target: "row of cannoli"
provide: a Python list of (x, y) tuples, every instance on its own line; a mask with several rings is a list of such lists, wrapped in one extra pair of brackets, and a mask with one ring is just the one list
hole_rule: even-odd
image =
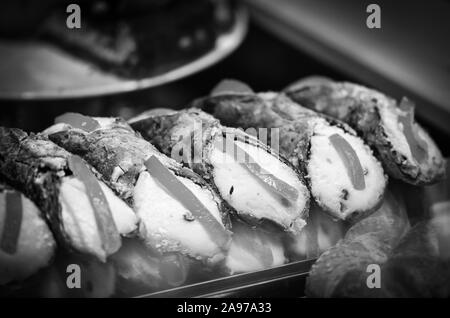
[(414, 185), (424, 185), (434, 183), (442, 179), (445, 174), (445, 162), (438, 147), (429, 135), (415, 119), (415, 104), (405, 97), (398, 101), (378, 91), (357, 84), (345, 82), (338, 82), (322, 77), (310, 77), (298, 81), (287, 87), (284, 91), (291, 99), (305, 107), (343, 121), (352, 127), (376, 153), (389, 175), (395, 178)]
[(379, 92), (356, 84), (334, 82), (328, 79), (314, 77), (301, 80), (291, 85), (282, 92), (255, 93), (246, 84), (231, 80), (224, 81), (217, 85), (210, 95), (194, 101), (192, 106), (202, 109), (212, 114), (224, 124), (245, 128), (278, 128), (280, 135), (279, 142), (280, 152), (295, 166), (303, 171), (313, 197), (317, 203), (337, 217), (346, 218), (353, 214), (371, 210), (379, 204), (387, 181), (383, 171), (391, 177), (413, 185), (425, 185), (438, 182), (445, 177), (445, 161), (437, 145), (421, 126), (415, 120), (413, 103), (405, 98), (399, 102)]
[[(20, 196), (25, 203), (18, 210), (7, 195), (7, 204), (2, 205), (2, 245), (16, 245), (16, 250), (8, 247), (1, 251), (2, 284), (24, 279), (52, 262), (56, 246), (78, 253), (93, 256), (102, 262), (116, 258), (121, 249), (122, 237), (138, 237), (149, 249), (149, 254), (156, 252), (165, 255), (176, 254), (211, 265), (222, 264), (229, 273), (261, 269), (286, 262), (281, 244), (274, 240), (274, 249), (253, 249), (248, 246), (261, 246), (260, 240), (270, 243), (270, 235), (251, 228), (248, 224), (257, 225), (265, 220), (277, 230), (281, 229), (297, 234), (302, 228), (308, 208), (308, 192), (297, 172), (287, 163), (274, 154), (268, 153), (268, 160), (226, 167), (220, 160), (207, 159), (209, 168), (198, 174), (160, 152), (122, 120), (117, 118), (94, 118), (70, 112), (55, 119), (55, 124), (39, 134), (28, 134), (20, 129), (0, 128), (0, 175), (6, 189)], [(236, 179), (243, 170), (247, 173), (250, 187), (256, 186), (255, 194), (251, 195), (237, 184), (235, 194), (228, 185), (220, 183), (221, 177), (212, 178), (216, 174), (234, 173)], [(269, 173), (262, 173), (281, 165), (283, 180)], [(46, 231), (41, 237), (45, 242), (26, 240), (37, 231)], [(230, 230), (230, 215), (239, 217), (246, 222), (235, 221), (234, 234)], [(213, 157), (228, 153), (215, 147)], [(255, 261), (246, 265), (242, 261), (242, 255)], [(224, 200), (222, 194), (225, 190), (234, 199)], [(25, 218), (29, 214), (39, 221), (29, 222)], [(161, 276), (168, 269), (160, 266)], [(223, 137), (222, 132), (217, 135), (218, 142)], [(242, 141), (242, 152), (248, 146)], [(230, 243), (232, 233), (236, 239)], [(248, 234), (242, 232), (247, 228)]]
[[(353, 85), (309, 80), (290, 87), (281, 93), (255, 93), (245, 84), (235, 81), (223, 81), (207, 96), (194, 101), (189, 108), (180, 111), (161, 109), (145, 112), (127, 122), (119, 118), (101, 118), (69, 113), (56, 117), (54, 125), (36, 135), (12, 128), (0, 128), (0, 204), (0, 256), (2, 272), (0, 284), (23, 279), (50, 263), (56, 246), (107, 261), (121, 249), (123, 237), (136, 237), (152, 252), (164, 256), (175, 254), (185, 259), (199, 261), (210, 266), (222, 266), (230, 273), (261, 269), (286, 262), (285, 251), (278, 234), (283, 233), (295, 238), (303, 236), (311, 203), (318, 206), (335, 219), (354, 222), (376, 211), (382, 203), (388, 175), (416, 184), (431, 183), (442, 178), (444, 161), (436, 145), (414, 120), (412, 110), (402, 102), (399, 107), (384, 95), (359, 87), (364, 93), (343, 93), (341, 88)], [(366, 95), (375, 95), (379, 103), (366, 105)], [(30, 233), (42, 233), (39, 240), (30, 240)]]

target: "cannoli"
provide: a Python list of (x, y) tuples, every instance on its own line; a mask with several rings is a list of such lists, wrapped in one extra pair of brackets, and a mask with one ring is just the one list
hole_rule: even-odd
[(163, 112), (159, 111), (155, 114), (151, 111), (138, 116), (130, 121), (132, 127), (141, 133), (144, 138), (149, 140), (166, 154), (189, 166), (207, 180), (216, 188), (222, 197), (236, 212), (238, 216), (253, 225), (259, 225), (263, 223), (268, 227), (280, 228), (293, 233), (298, 233), (304, 225), (309, 205), (309, 193), (298, 171), (269, 147), (243, 131), (222, 126), (214, 117), (197, 109), (189, 109), (181, 111)]
[(163, 253), (178, 252), (195, 258), (214, 263), (224, 258), (224, 252), (228, 247), (230, 235), (227, 229), (228, 223), (228, 208), (220, 198), (203, 179), (189, 169), (183, 167), (174, 160), (162, 154), (151, 144), (142, 138), (123, 120), (116, 118), (94, 118), (73, 113), (68, 113), (56, 118), (56, 124), (43, 132), (53, 141), (70, 152), (79, 155), (99, 171), (103, 180), (123, 199), (130, 203), (141, 220), (139, 232), (147, 245)]
[(0, 183), (0, 285), (6, 284), (15, 281), (21, 281), (27, 278), (42, 268), (50, 264), (54, 256), (56, 245), (53, 235), (37, 206), (21, 193)]
[(121, 245), (121, 235), (128, 235), (133, 233), (137, 227), (138, 219), (130, 207), (120, 199), (103, 183), (98, 181), (92, 169), (79, 157), (71, 155), (66, 151), (44, 137), (32, 134), (28, 135), (20, 129), (12, 129), (0, 127), (0, 177), (12, 186), (21, 191), (35, 203), (45, 216), (53, 232), (60, 243), (79, 252), (93, 255), (102, 261), (119, 249)]
[(423, 185), (437, 182), (445, 176), (445, 161), (439, 149), (431, 137), (416, 121), (414, 115), (415, 104), (406, 98), (397, 101), (375, 90), (356, 84), (344, 82), (335, 82), (325, 78), (306, 78), (289, 86), (285, 91), (288, 96), (301, 105), (345, 122), (355, 129), (358, 133), (375, 151), (390, 176), (415, 185)]
[(351, 128), (344, 124), (320, 115), (296, 104), (283, 94), (269, 93), (256, 94), (250, 90), (238, 89), (243, 86), (237, 82), (237, 93), (231, 92), (229, 81), (224, 89), (220, 89), (221, 84), (213, 91), (213, 95), (193, 101), (193, 106), (199, 107), (210, 112), (220, 120), (225, 125), (232, 125), (246, 129), (259, 128), (277, 129), (279, 133), (279, 144), (280, 152), (295, 166), (304, 172), (312, 195), (316, 202), (335, 218), (340, 219), (358, 218), (373, 212), (381, 203), (387, 180), (380, 163), (373, 155), (371, 150), (356, 134)]
[(368, 276), (372, 273), (370, 269), (374, 266), (382, 267), (391, 254), (394, 248), (409, 229), (409, 222), (403, 202), (395, 198), (392, 192), (388, 191), (381, 207), (371, 215), (354, 224), (347, 232), (344, 238), (335, 245), (323, 253), (312, 267), (308, 277), (305, 292), (308, 297), (369, 297), (380, 296), (379, 289), (370, 289), (366, 283)]

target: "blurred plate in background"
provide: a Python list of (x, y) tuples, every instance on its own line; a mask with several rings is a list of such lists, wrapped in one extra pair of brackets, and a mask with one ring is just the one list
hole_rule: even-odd
[(234, 22), (231, 28), (219, 34), (215, 40), (214, 48), (201, 55), (182, 63), (175, 61), (168, 62), (158, 66), (158, 70), (147, 77), (137, 79), (122, 78), (111, 73), (107, 73), (81, 59), (75, 57), (54, 46), (40, 42), (24, 42), (0, 41), (0, 73), (2, 77), (0, 83), (0, 99), (23, 100), (77, 98), (127, 92), (148, 88), (164, 84), (191, 75), (216, 63), (228, 55), (236, 49), (245, 37), (247, 31), (248, 17), (246, 10), (240, 5), (234, 11)]

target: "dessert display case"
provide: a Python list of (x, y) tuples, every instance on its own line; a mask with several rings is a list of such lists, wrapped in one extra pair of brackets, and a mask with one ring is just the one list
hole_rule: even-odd
[[(412, 74), (394, 76), (387, 64), (374, 65), (375, 61), (386, 59), (386, 50), (373, 51), (374, 60), (356, 57), (367, 57), (367, 49), (351, 23), (339, 23), (326, 14), (321, 15), (321, 5), (316, 6), (310, 1), (271, 1), (249, 0), (244, 3), (233, 1), (211, 1), (230, 14), (224, 25), (220, 25), (213, 36), (213, 44), (180, 60), (179, 55), (172, 60), (168, 59), (145, 75), (124, 76), (120, 71), (106, 72), (104, 66), (97, 68), (83, 64), (86, 55), (80, 55), (75, 63), (65, 45), (48, 50), (48, 42), (22, 46), (24, 42), (11, 45), (11, 37), (0, 41), (0, 106), (2, 110), (0, 126), (21, 128), (27, 132), (38, 133), (53, 125), (55, 118), (66, 112), (74, 112), (93, 117), (121, 117), (135, 128), (130, 120), (149, 109), (168, 108), (183, 110), (199, 97), (208, 95), (215, 85), (223, 79), (233, 78), (248, 83), (255, 92), (281, 91), (297, 79), (319, 74), (337, 81), (350, 81), (379, 89), (399, 99), (406, 94), (416, 101), (417, 119), (430, 135), (446, 158), (450, 157), (448, 121), (450, 115), (448, 100), (444, 98), (449, 92), (447, 73), (430, 71), (425, 81), (409, 81), (420, 68), (410, 68)], [(146, 248), (142, 242), (134, 238), (122, 238), (122, 248), (103, 263), (88, 256), (62, 250), (56, 251), (50, 266), (42, 269), (23, 282), (14, 282), (0, 287), (0, 296), (15, 297), (253, 297), (304, 297), (308, 277), (321, 254), (341, 243), (359, 229), (352, 220), (333, 221), (322, 208), (312, 203), (310, 210), (311, 217), (302, 234), (294, 238), (286, 233), (258, 231), (253, 225), (248, 227), (250, 235), (255, 235), (257, 244), (244, 247), (248, 252), (254, 249), (258, 265), (233, 272), (222, 265), (212, 266), (177, 253), (160, 253)], [(401, 225), (402, 235), (422, 224), (424, 219), (431, 220), (447, 215), (450, 196), (448, 178), (433, 185), (413, 185), (389, 178), (385, 198), (379, 205), (391, 212)], [(70, 264), (80, 264), (83, 289), (67, 290), (67, 269)], [(325, 36), (335, 22), (343, 28), (335, 30), (349, 46), (345, 51), (335, 42), (336, 38)], [(410, 295), (399, 292), (402, 282), (393, 282), (384, 296)], [(355, 291), (339, 286), (337, 296), (360, 295)], [(440, 251), (446, 251), (446, 229), (440, 237)], [(267, 251), (264, 246), (271, 246), (270, 262), (260, 261)], [(327, 296), (311, 285), (309, 296)], [(392, 55), (406, 54), (400, 42)], [(279, 248), (283, 251), (283, 260), (277, 263), (276, 254)], [(361, 23), (366, 40), (370, 42), (365, 25)], [(243, 257), (242, 262), (252, 264), (253, 259)], [(350, 286), (353, 278), (348, 275), (346, 283)], [(384, 39), (378, 35), (375, 40), (384, 43)], [(357, 13), (346, 10), (351, 18)], [(448, 24), (444, 23), (441, 29), (448, 30)], [(440, 84), (434, 86), (429, 83), (437, 80)], [(413, 65), (425, 66), (414, 60)], [(89, 55), (89, 63), (96, 59)], [(402, 67), (408, 68), (409, 59)], [(444, 216), (440, 224), (447, 222)]]

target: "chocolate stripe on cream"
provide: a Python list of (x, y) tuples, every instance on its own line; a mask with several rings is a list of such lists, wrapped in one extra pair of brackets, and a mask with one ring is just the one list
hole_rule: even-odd
[(69, 166), (76, 177), (80, 179), (85, 186), (88, 197), (93, 208), (96, 222), (102, 244), (102, 248), (104, 249), (107, 255), (114, 253), (121, 247), (121, 238), (113, 219), (110, 207), (107, 201), (106, 197), (101, 188), (99, 182), (84, 162), (79, 156), (73, 155), (69, 159)]
[(0, 241), (0, 249), (9, 254), (15, 254), (17, 250), (17, 244), (19, 239), (21, 228), (22, 221), (23, 217), (22, 200), (20, 192), (14, 191), (6, 191), (6, 207), (3, 231)]
[(219, 247), (224, 248), (227, 246), (231, 238), (230, 234), (209, 211), (198, 198), (173, 175), (155, 156), (151, 156), (145, 163), (146, 166), (152, 177), (154, 177), (160, 184), (164, 186), (171, 195), (175, 198), (187, 209), (191, 212), (195, 219), (199, 221), (211, 238)]

